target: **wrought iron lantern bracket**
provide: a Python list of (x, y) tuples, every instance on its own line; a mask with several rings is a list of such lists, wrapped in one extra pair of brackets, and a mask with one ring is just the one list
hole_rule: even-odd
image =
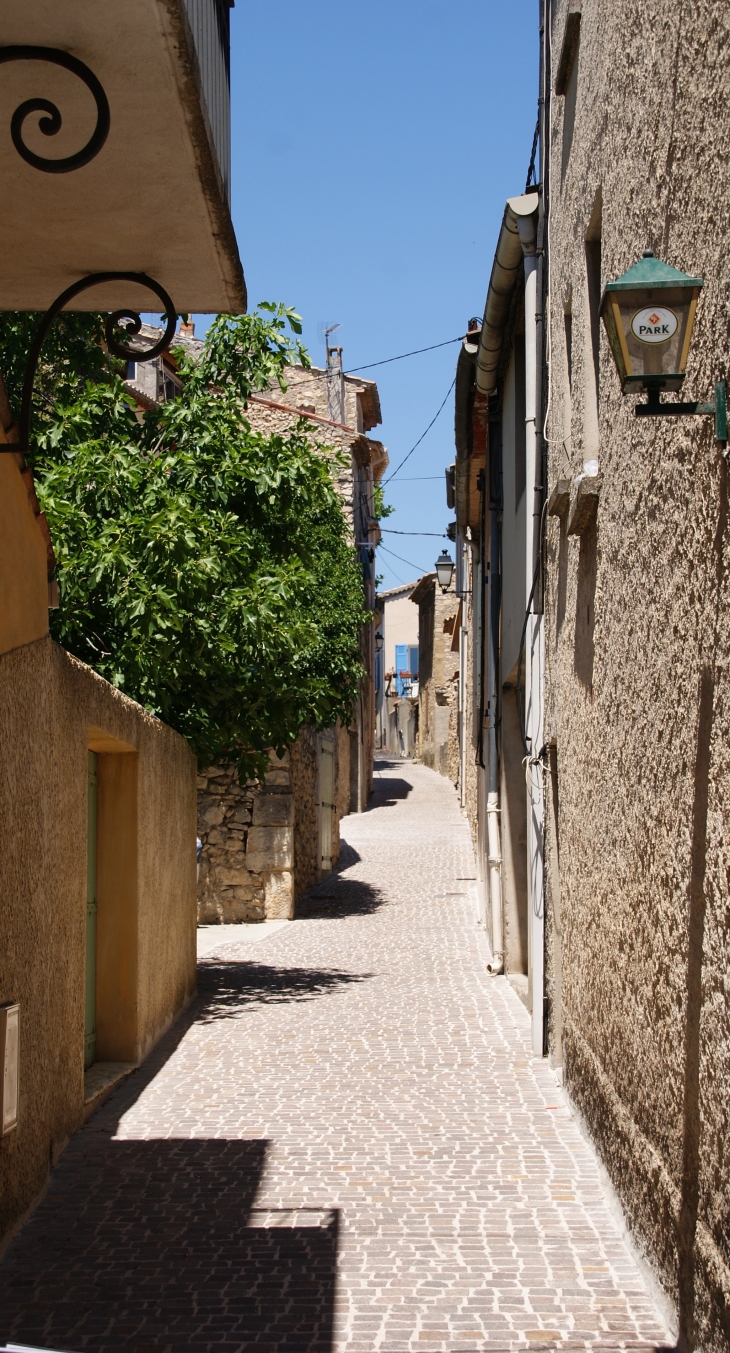
[[(18, 442), (0, 444), (0, 452), (15, 452), (25, 456), (29, 453), (34, 384), (42, 345), (51, 326), (58, 315), (76, 296), (91, 288), (111, 282), (125, 281), (149, 289), (163, 305), (166, 322), (165, 331), (161, 339), (151, 347), (142, 351), (128, 347), (117, 337), (115, 330), (121, 329), (129, 338), (141, 331), (141, 317), (136, 311), (120, 309), (108, 315), (105, 325), (105, 337), (110, 352), (124, 360), (140, 362), (152, 360), (168, 348), (175, 332), (177, 317), (171, 298), (160, 284), (143, 272), (107, 271), (87, 275), (64, 290), (44, 314), (35, 332), (28, 357), (23, 386)], [(55, 174), (70, 172), (88, 164), (104, 146), (110, 130), (111, 118), (107, 96), (97, 76), (79, 59), (59, 49), (27, 45), (0, 46), (0, 64), (19, 61), (43, 61), (66, 69), (82, 81), (93, 95), (97, 112), (96, 126), (86, 145), (73, 155), (56, 159), (40, 156), (24, 143), (23, 134), (25, 120), (32, 112), (45, 114), (38, 120), (38, 129), (46, 136), (56, 135), (62, 126), (61, 113), (55, 104), (44, 98), (32, 98), (21, 103), (12, 116), (10, 128), (12, 141), (19, 155), (34, 169)]]
[(652, 382), (650, 377), (644, 376), (643, 387), (647, 390), (648, 396), (646, 403), (635, 405), (635, 416), (640, 417), (664, 417), (694, 415), (705, 415), (714, 416), (715, 424), (715, 440), (727, 444), (727, 386), (724, 380), (715, 383), (715, 401), (678, 401), (662, 403), (660, 397), (664, 384), (660, 377)]
[(32, 98), (21, 103), (11, 118), (11, 137), (18, 154), (31, 166), (44, 172), (57, 174), (73, 171), (89, 163), (100, 151), (108, 137), (111, 121), (108, 99), (100, 82), (88, 66), (70, 54), (58, 49), (27, 45), (0, 46), (0, 64), (18, 61), (43, 61), (64, 68), (79, 78), (88, 88), (96, 103), (97, 117), (96, 126), (89, 141), (81, 150), (70, 156), (52, 159), (41, 156), (26, 146), (23, 140), (24, 120), (34, 112), (44, 113), (37, 125), (44, 136), (56, 136), (62, 125), (62, 117), (57, 105), (44, 98)]
[(105, 325), (105, 337), (110, 352), (124, 360), (140, 362), (152, 360), (169, 347), (175, 332), (177, 316), (172, 300), (161, 285), (144, 273), (120, 271), (89, 274), (65, 289), (44, 314), (35, 332), (26, 367), (23, 387), (18, 442), (0, 444), (0, 452), (19, 452), (26, 457), (29, 451), (34, 384), (42, 345), (53, 322), (70, 301), (87, 289), (110, 282), (125, 281), (147, 288), (155, 294), (164, 308), (166, 324), (162, 338), (150, 348), (141, 351), (127, 346), (116, 336), (115, 331), (121, 328), (129, 337), (138, 334), (141, 328), (141, 317), (137, 312), (125, 309), (114, 311), (108, 315)]

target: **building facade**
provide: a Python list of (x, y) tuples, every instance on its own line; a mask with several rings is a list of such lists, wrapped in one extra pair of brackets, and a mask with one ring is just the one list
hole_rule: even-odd
[[(730, 908), (725, 839), (730, 782), (724, 753), (728, 723), (727, 466), (712, 414), (691, 414), (692, 400), (711, 405), (728, 369), (728, 163), (716, 150), (727, 141), (728, 113), (723, 91), (728, 42), (725, 6), (710, 2), (687, 16), (663, 3), (599, 5), (596, 0), (542, 3), (541, 144), (532, 184), (506, 203), (481, 327), (464, 342), (457, 369), (455, 491), (458, 541), (471, 560), (471, 596), (464, 610), (479, 713), (467, 735), (478, 766), (466, 803), (477, 846), (481, 918), (494, 947), (493, 969), (512, 981), (531, 1012), (534, 1054), (549, 1056), (606, 1169), (637, 1251), (662, 1298), (682, 1349), (726, 1350), (730, 1343), (730, 1092), (730, 1003), (728, 999)], [(604, 323), (612, 284), (647, 252), (691, 278), (703, 278), (681, 394), (623, 388)], [(679, 417), (634, 412), (650, 399), (691, 401)], [(643, 300), (649, 309), (665, 302), (655, 292)]]
[(419, 667), (418, 644), (418, 615), (409, 601), (416, 584), (415, 582), (377, 593), (376, 604), (382, 647), (376, 655), (376, 745), (393, 756), (409, 757), (416, 754), (418, 729), (418, 685)]
[[(0, 806), (5, 829), (0, 872), (0, 1242), (10, 1234), (37, 1200), (66, 1142), (115, 1085), (139, 1064), (195, 993), (195, 760), (185, 740), (61, 649), (49, 636), (48, 609), (59, 602), (53, 547), (28, 464), (32, 408), (10, 410), (0, 379)], [(176, 309), (241, 312), (247, 301), (227, 197), (227, 25), (206, 24), (216, 0), (190, 4), (146, 0), (102, 9), (72, 0), (60, 7), (43, 1), (31, 7), (8, 7), (3, 17), (4, 92), (20, 128), (0, 136), (0, 168), (7, 202), (0, 225), (0, 309), (40, 312), (49, 325), (61, 306), (125, 312), (164, 307), (171, 336)], [(38, 136), (38, 106), (63, 129), (57, 143)], [(156, 135), (138, 134), (149, 117), (150, 90), (155, 90)], [(185, 213), (169, 215), (169, 201), (185, 201)]]
[(428, 574), (421, 578), (411, 594), (410, 601), (418, 610), (419, 655), (418, 728), (417, 748), (419, 761), (457, 782), (459, 771), (458, 744), (459, 678), (459, 604), (453, 591), (444, 592), (437, 584), (436, 574)]

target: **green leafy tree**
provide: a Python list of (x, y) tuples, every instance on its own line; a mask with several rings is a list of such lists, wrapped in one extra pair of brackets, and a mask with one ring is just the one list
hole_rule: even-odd
[[(60, 604), (51, 626), (60, 643), (188, 738), (202, 763), (237, 759), (242, 775), (262, 770), (268, 748), (286, 749), (305, 723), (326, 727), (337, 717), (349, 720), (361, 670), (357, 639), (366, 614), (360, 573), (333, 479), (341, 463), (330, 450), (313, 446), (305, 419), (286, 435), (267, 436), (252, 430), (246, 416), (247, 397), (277, 380), (285, 388), (285, 367), (290, 361), (309, 362), (299, 342), (286, 332), (300, 333), (299, 316), (281, 306), (262, 306), (256, 315), (216, 318), (198, 361), (177, 350), (184, 381), (180, 397), (137, 417), (126, 388), (98, 345), (93, 357), (85, 352), (101, 329), (90, 322), (80, 349), (64, 363), (48, 362), (47, 395), (35, 428), (37, 490), (50, 525), (59, 567)], [(6, 365), (17, 400), (18, 362)], [(79, 385), (84, 373), (79, 352), (93, 376)]]

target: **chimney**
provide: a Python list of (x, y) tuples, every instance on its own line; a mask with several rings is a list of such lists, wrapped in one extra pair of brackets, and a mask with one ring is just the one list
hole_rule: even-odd
[(179, 332), (180, 337), (191, 339), (195, 337), (195, 323), (190, 319), (188, 322), (181, 321)]
[(345, 397), (344, 380), (342, 368), (342, 346), (332, 347), (327, 344), (326, 371), (328, 406), (328, 414), (330, 419), (336, 422), (344, 423), (345, 409)]

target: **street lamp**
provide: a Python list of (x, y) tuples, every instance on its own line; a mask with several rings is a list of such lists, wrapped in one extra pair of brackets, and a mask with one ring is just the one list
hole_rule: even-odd
[(454, 569), (454, 563), (447, 552), (444, 549), (435, 563), (435, 568), (438, 582), (443, 592), (448, 591), (452, 580)]
[(678, 391), (682, 386), (695, 319), (697, 303), (704, 279), (690, 276), (656, 258), (652, 250), (645, 250), (641, 259), (616, 280), (606, 285), (601, 305), (601, 313), (624, 394), (643, 389), (648, 391), (647, 403), (635, 407), (636, 416), (672, 416), (688, 414), (714, 414), (717, 440), (727, 441), (726, 390), (725, 381), (715, 384), (715, 403), (683, 402), (661, 403), (661, 390)]
[(380, 653), (383, 651), (384, 643), (384, 638), (383, 634), (378, 630), (375, 635), (375, 647), (377, 652)]

